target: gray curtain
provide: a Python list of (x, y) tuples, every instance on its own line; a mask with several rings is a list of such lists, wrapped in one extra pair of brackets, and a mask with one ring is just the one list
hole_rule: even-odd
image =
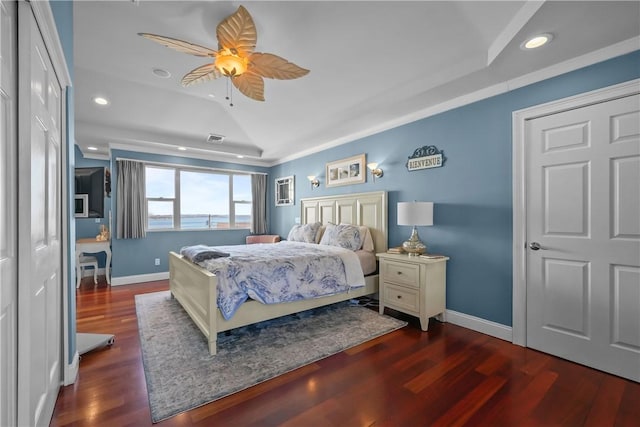
[(127, 239), (144, 238), (146, 234), (145, 226), (146, 216), (145, 171), (143, 162), (121, 160), (117, 160), (117, 202), (116, 206), (117, 234), (117, 239)]
[(252, 188), (252, 217), (251, 234), (267, 234), (268, 230), (267, 225), (266, 210), (267, 176), (263, 174), (252, 174), (251, 186)]

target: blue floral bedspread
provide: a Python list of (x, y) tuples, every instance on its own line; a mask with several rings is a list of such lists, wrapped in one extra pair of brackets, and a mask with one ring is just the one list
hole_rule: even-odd
[(251, 298), (266, 304), (288, 302), (348, 292), (351, 288), (364, 286), (364, 277), (357, 257), (354, 252), (343, 248), (306, 243), (284, 241), (276, 244), (264, 244), (225, 246), (216, 246), (216, 250), (231, 254), (226, 258), (211, 259), (197, 263), (217, 276), (218, 306), (224, 318), (229, 320), (244, 301)]

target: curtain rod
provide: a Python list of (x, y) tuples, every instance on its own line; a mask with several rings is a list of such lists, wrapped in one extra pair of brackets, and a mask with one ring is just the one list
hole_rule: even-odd
[(237, 170), (207, 167), (192, 165), (188, 165), (176, 163), (171, 163), (152, 161), (147, 161), (143, 160), (120, 157), (116, 157), (116, 161), (122, 160), (142, 163), (151, 165), (164, 166), (174, 167), (178, 167), (182, 166), (195, 169), (212, 170), (223, 172), (234, 173), (254, 174), (263, 175), (268, 175), (268, 173), (264, 172), (251, 171)]

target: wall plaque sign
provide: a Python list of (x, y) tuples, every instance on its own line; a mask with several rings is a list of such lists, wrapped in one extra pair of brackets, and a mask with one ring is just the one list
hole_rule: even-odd
[(436, 146), (431, 145), (429, 146), (424, 146), (415, 150), (412, 156), (409, 157), (406, 166), (409, 172), (410, 171), (425, 169), (438, 167), (442, 167), (446, 159), (443, 151), (437, 149)]

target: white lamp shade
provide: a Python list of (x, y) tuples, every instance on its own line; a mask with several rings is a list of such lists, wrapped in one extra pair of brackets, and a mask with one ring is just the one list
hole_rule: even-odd
[(433, 225), (433, 202), (398, 202), (397, 207), (397, 225), (422, 226), (429, 226)]

